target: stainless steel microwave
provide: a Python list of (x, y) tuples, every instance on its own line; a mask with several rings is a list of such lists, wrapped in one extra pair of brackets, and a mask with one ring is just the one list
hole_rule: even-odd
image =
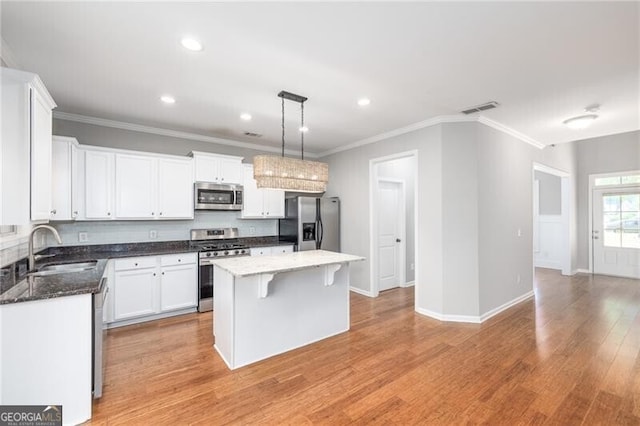
[(241, 210), (243, 202), (243, 186), (232, 184), (218, 184), (206, 182), (196, 182), (194, 186), (195, 190), (194, 196), (195, 206), (195, 210)]

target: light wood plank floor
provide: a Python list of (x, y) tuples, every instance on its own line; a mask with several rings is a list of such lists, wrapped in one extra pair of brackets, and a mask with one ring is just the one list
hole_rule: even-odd
[(567, 278), (552, 270), (537, 270), (536, 299), (528, 300), (480, 325), (441, 323), (413, 312), (413, 289), (394, 289), (375, 299), (351, 294), (351, 332), (230, 372), (212, 349), (212, 314), (195, 314), (112, 330), (108, 334), (106, 381), (103, 398), (94, 404), (93, 424), (270, 424), (481, 424), (640, 424), (640, 281), (585, 275)]

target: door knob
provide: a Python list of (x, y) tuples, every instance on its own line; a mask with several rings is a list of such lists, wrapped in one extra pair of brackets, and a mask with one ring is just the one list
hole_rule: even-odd
[(398, 243), (402, 241), (400, 240), (402, 239), (396, 238), (396, 242), (398, 242)]

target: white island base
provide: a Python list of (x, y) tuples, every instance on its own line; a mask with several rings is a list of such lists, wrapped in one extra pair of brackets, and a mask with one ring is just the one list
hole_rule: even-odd
[(230, 369), (235, 369), (332, 336), (349, 330), (349, 262), (364, 258), (325, 251), (310, 251), (256, 258), (246, 257), (227, 259), (218, 261), (215, 268), (214, 307), (214, 346)]

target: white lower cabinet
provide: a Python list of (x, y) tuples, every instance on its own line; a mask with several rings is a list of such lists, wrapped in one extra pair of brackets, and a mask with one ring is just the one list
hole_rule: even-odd
[(123, 325), (150, 320), (181, 313), (185, 310), (194, 310), (197, 306), (198, 266), (197, 253), (183, 253), (183, 254), (116, 259), (114, 263), (113, 284), (110, 288), (113, 292), (112, 315), (108, 316), (111, 326)]
[(281, 246), (264, 247), (250, 248), (250, 255), (253, 256), (278, 255), (276, 254), (293, 253), (293, 245), (279, 245)]

